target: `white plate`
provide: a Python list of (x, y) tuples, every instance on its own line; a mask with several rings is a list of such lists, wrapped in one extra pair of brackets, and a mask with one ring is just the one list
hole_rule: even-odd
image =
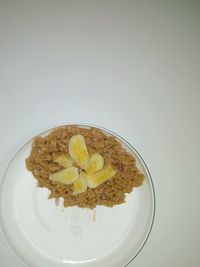
[[(152, 181), (148, 170), (143, 160), (133, 147), (120, 137), (112, 132), (102, 128), (98, 127), (107, 134), (115, 136), (123, 145), (129, 151), (136, 157), (138, 166), (145, 175), (145, 180), (142, 186), (134, 189), (133, 192), (127, 195), (125, 204), (115, 206), (111, 208), (99, 206), (95, 210), (83, 209), (76, 207), (64, 208), (62, 205), (56, 206), (54, 200), (48, 200), (48, 190), (44, 188), (37, 188), (36, 182), (31, 173), (26, 170), (25, 164), (25, 160), (29, 154), (31, 149), (32, 140), (26, 143), (15, 155), (11, 161), (3, 178), (0, 195), (0, 213), (1, 229), (6, 242), (15, 254), (26, 264), (31, 267), (67, 267), (71, 266), (90, 267), (117, 267), (126, 266), (138, 253), (144, 245), (150, 233), (154, 218), (155, 208), (155, 196)], [(41, 134), (48, 134), (50, 130)]]

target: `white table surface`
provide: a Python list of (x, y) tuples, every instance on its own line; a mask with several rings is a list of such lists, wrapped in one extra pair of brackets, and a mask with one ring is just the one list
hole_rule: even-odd
[[(2, 173), (13, 153), (28, 139), (42, 130), (55, 125), (77, 122), (94, 123), (117, 132), (129, 141), (141, 153), (151, 172), (155, 186), (157, 203), (154, 227), (146, 245), (130, 266), (139, 267), (200, 266), (200, 206), (200, 180), (199, 176), (200, 154), (200, 1), (113, 1), (62, 0), (56, 1), (4, 1), (0, 0), (0, 119), (1, 123), (0, 138), (0, 168)], [(23, 267), (22, 263), (9, 251), (0, 238), (0, 267)]]

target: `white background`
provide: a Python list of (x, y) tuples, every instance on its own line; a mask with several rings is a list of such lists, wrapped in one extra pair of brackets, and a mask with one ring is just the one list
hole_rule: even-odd
[[(130, 266), (139, 267), (200, 266), (199, 242), (200, 232), (200, 180), (199, 176), (200, 154), (200, 1), (132, 1), (87, 0), (31, 1), (0, 1), (0, 119), (1, 123), (0, 140), (0, 167), (2, 173), (13, 153), (33, 135), (51, 126), (73, 122), (94, 123), (114, 131), (123, 136), (141, 153), (151, 172), (155, 186), (157, 203), (154, 227), (146, 245)], [(0, 239), (0, 267), (23, 267), (22, 263), (12, 254)]]

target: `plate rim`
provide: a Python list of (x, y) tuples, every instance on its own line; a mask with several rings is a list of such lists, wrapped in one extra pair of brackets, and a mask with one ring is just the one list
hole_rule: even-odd
[(0, 234), (4, 243), (8, 249), (23, 265), (28, 267), (27, 263), (22, 260), (21, 258), (10, 245), (9, 242), (6, 237), (4, 231), (3, 226), (1, 223), (2, 220), (1, 215), (1, 210), (2, 200), (1, 198), (2, 194), (1, 194), (5, 180), (6, 175), (9, 168), (19, 151), (25, 147), (32, 140), (39, 135), (42, 135), (49, 131), (52, 131), (58, 128), (61, 128), (69, 126), (86, 127), (93, 127), (101, 130), (116, 137), (123, 142), (129, 146), (134, 152), (142, 163), (145, 168), (149, 178), (150, 184), (152, 191), (153, 207), (153, 211), (149, 229), (148, 228), (147, 234), (144, 240), (136, 253), (131, 259), (127, 259), (127, 263), (126, 264), (120, 267), (127, 267), (138, 255), (144, 247), (146, 244), (152, 231), (153, 225), (154, 225), (156, 209), (156, 197), (155, 188), (151, 174), (148, 167), (140, 153), (135, 149), (132, 144), (120, 135), (111, 130), (96, 124), (86, 123), (80, 123), (76, 122), (78, 123), (57, 124), (52, 127), (50, 127), (46, 128), (38, 133), (33, 135), (29, 138), (27, 138), (28, 140), (21, 145), (20, 146), (12, 155), (12, 156), (6, 165), (4, 170), (1, 175), (0, 186)]

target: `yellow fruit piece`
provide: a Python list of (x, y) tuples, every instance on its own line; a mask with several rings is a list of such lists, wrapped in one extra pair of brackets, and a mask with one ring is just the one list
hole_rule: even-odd
[(55, 162), (56, 162), (61, 166), (65, 168), (68, 168), (72, 166), (74, 162), (74, 161), (70, 156), (66, 155), (62, 155), (58, 156), (55, 160)]
[(82, 174), (81, 173), (79, 177), (74, 183), (74, 190), (73, 195), (75, 195), (85, 192), (87, 189), (87, 182), (85, 178), (84, 178)]
[(92, 188), (96, 188), (97, 187), (111, 178), (116, 174), (116, 170), (114, 170), (110, 164), (103, 169), (102, 170), (97, 172), (93, 174), (89, 174), (83, 175), (86, 177), (88, 185), (88, 187)]
[(76, 181), (79, 177), (79, 175), (78, 168), (72, 166), (72, 167), (67, 168), (56, 173), (50, 174), (49, 177), (50, 180), (55, 182), (59, 182), (63, 184), (70, 184)]
[(78, 134), (79, 135), (72, 136), (69, 141), (69, 153), (70, 155), (81, 168), (86, 169), (89, 161), (89, 156), (87, 148), (84, 137), (82, 135)]
[(100, 154), (96, 153), (92, 155), (89, 162), (88, 166), (87, 171), (88, 174), (92, 174), (102, 169), (104, 165), (104, 160), (103, 158)]

